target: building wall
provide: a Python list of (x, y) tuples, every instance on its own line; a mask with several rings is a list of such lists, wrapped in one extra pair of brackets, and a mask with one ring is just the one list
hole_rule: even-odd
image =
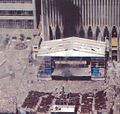
[(12, 28), (25, 29), (32, 29), (36, 28), (36, 15), (35, 4), (35, 0), (0, 0), (0, 28), (9, 28), (14, 29)]
[(42, 0), (41, 5), (42, 5), (41, 9), (42, 23), (43, 24), (42, 29), (44, 40), (57, 39), (65, 37), (74, 36), (76, 36), (85, 37), (98, 39), (96, 38), (101, 37), (106, 36), (104, 35), (108, 33), (105, 31), (107, 31), (112, 34), (113, 28), (115, 27), (117, 32), (119, 33), (120, 23), (120, 1), (118, 0)]

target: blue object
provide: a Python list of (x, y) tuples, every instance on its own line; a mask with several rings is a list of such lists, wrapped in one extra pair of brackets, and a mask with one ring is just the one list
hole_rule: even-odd
[(92, 76), (94, 76), (98, 77), (99, 72), (99, 68), (92, 68)]
[(41, 75), (42, 73), (43, 75), (43, 71), (42, 71), (37, 72)]
[(45, 68), (45, 72), (47, 75), (51, 75), (51, 68)]

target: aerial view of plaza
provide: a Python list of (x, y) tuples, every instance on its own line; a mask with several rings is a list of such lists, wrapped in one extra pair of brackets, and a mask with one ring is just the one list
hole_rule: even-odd
[(0, 114), (120, 114), (120, 0), (0, 0)]

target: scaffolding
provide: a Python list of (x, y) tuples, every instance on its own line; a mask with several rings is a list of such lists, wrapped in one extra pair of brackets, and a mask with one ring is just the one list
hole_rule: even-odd
[(103, 80), (106, 76), (106, 58), (105, 57), (103, 58), (91, 58), (91, 75), (93, 80), (96, 79), (102, 78)]

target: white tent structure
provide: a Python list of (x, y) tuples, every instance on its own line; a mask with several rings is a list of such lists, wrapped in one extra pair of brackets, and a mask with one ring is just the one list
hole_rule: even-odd
[(42, 42), (41, 47), (40, 45), (40, 50), (38, 52), (37, 56), (42, 56), (59, 57), (104, 57), (105, 55), (105, 42), (98, 41), (87, 39), (85, 39), (77, 37), (70, 37), (68, 38), (55, 40), (47, 41)]
[[(55, 63), (55, 67), (52, 73), (52, 79), (74, 79), (89, 79), (90, 81), (92, 74), (95, 78), (98, 77), (104, 77), (105, 73), (105, 54), (106, 46), (105, 42), (98, 41), (94, 40), (87, 39), (76, 37), (70, 37), (68, 38), (55, 40), (47, 41), (43, 41), (41, 44), (40, 49), (38, 49), (37, 56), (40, 57), (49, 57), (53, 58)], [(94, 70), (98, 69), (97, 70), (97, 71)]]

